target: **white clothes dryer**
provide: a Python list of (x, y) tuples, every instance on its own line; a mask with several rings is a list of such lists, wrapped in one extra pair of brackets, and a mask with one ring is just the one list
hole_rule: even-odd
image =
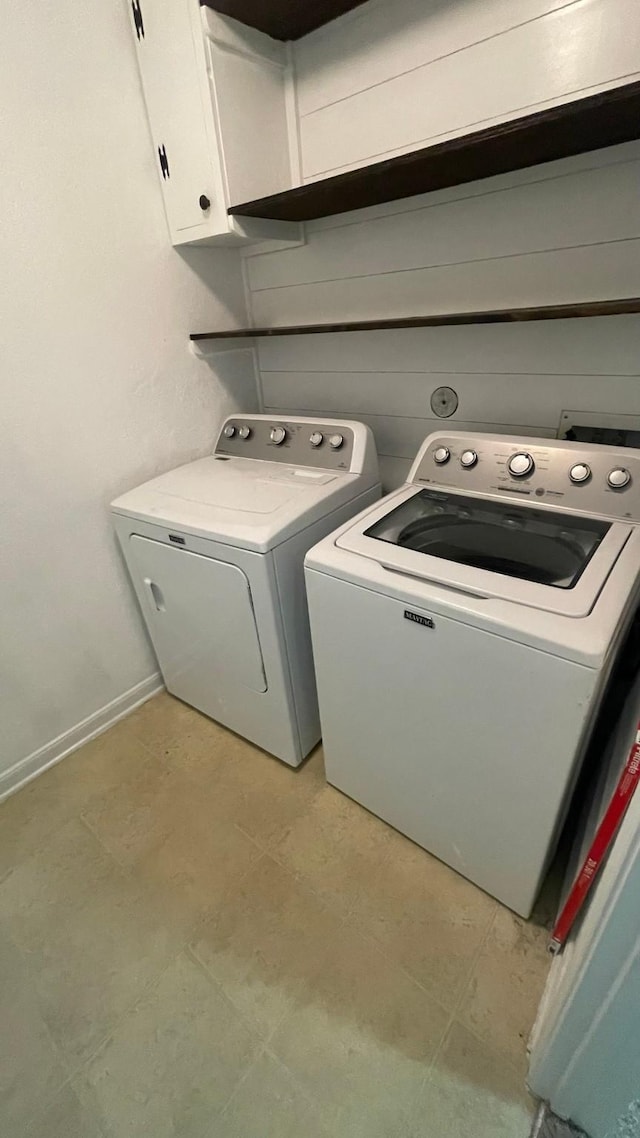
[(312, 544), (381, 495), (377, 459), (371, 430), (358, 422), (250, 415), (230, 417), (223, 423), (214, 453), (147, 482), (111, 503), (116, 531), (168, 691), (295, 767), (319, 740), (320, 732), (303, 572), (304, 554)]
[(617, 648), (638, 603), (640, 567), (640, 451), (552, 440), (446, 432), (430, 435), (421, 447), (406, 484), (308, 551), (306, 577), (328, 780), (518, 913), (529, 915), (558, 835)]

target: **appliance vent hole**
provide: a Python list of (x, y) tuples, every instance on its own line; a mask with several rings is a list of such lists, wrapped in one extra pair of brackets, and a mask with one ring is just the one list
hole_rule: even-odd
[(439, 418), (447, 418), (453, 415), (457, 409), (459, 401), (457, 393), (452, 387), (442, 386), (433, 391), (430, 402), (432, 412)]

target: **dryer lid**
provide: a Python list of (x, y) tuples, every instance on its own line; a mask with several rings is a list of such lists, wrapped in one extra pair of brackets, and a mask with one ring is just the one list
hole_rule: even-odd
[(479, 596), (495, 597), (565, 615), (582, 616), (590, 612), (632, 527), (602, 519), (482, 497), (413, 487), (394, 498), (394, 504), (368, 515), (366, 528), (355, 527), (338, 539), (338, 546), (375, 559), (388, 568)]
[[(236, 462), (210, 457), (176, 469), (153, 481), (153, 491), (175, 500), (175, 508), (179, 508), (178, 501), (191, 502), (252, 515), (269, 515), (280, 509), (299, 493), (308, 484), (293, 476), (283, 477), (283, 470), (275, 473), (257, 471), (255, 462), (250, 473)], [(321, 479), (330, 480), (333, 476), (320, 473)]]
[(265, 552), (329, 512), (333, 503), (354, 496), (366, 483), (365, 475), (292, 466), (254, 460), (210, 456), (173, 470), (125, 494), (111, 504), (115, 513), (236, 546)]

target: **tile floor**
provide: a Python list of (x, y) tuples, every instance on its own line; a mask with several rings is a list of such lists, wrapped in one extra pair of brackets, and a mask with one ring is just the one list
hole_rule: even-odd
[(325, 783), (320, 748), (300, 771), (292, 771), (163, 693), (0, 806), (0, 1130), (3, 1138), (445, 1138), (528, 1138), (532, 1107), (524, 1088), (525, 1047), (548, 965), (545, 930), (525, 923)]

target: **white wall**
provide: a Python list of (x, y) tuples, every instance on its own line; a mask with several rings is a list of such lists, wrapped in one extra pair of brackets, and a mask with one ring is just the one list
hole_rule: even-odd
[(634, 0), (396, 0), (373, 0), (298, 42), (295, 47), (302, 170), (306, 181), (486, 126), (548, 106), (626, 82), (640, 74), (640, 13)]
[(246, 321), (237, 253), (207, 250), (178, 253), (169, 246), (124, 3), (63, 0), (53, 5), (31, 5), (11, 0), (4, 6), (0, 52), (0, 136), (3, 142), (0, 187), (0, 368), (2, 391), (0, 578), (0, 794), (148, 690), (156, 669), (110, 529), (108, 504), (114, 496), (154, 474), (209, 450), (221, 416), (230, 409), (256, 403), (249, 353), (224, 356), (216, 374), (187, 350), (189, 329), (233, 325)]
[[(309, 323), (640, 296), (640, 145), (636, 142), (308, 224), (305, 245), (276, 252), (247, 252), (248, 302), (256, 325)], [(301, 41), (295, 47), (304, 180), (424, 144), (430, 140), (629, 80), (640, 59), (640, 6), (632, 0), (417, 0), (373, 0)], [(455, 387), (460, 399), (455, 425), (554, 435), (563, 409), (640, 414), (640, 318), (633, 316), (519, 325), (476, 326), (277, 339), (259, 342), (262, 399), (266, 411), (334, 412), (364, 418), (375, 432), (387, 486), (402, 480), (421, 439), (437, 424), (430, 407), (430, 395), (440, 384)]]

